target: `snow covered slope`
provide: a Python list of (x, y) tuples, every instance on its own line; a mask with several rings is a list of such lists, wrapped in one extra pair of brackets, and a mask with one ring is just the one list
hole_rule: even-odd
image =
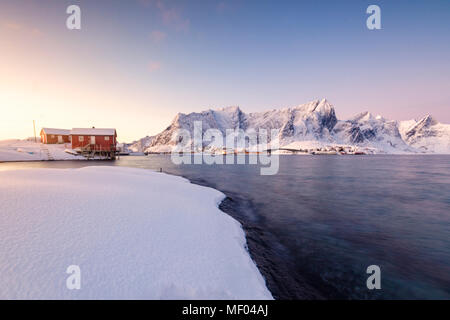
[(450, 125), (446, 124), (442, 124), (438, 122), (429, 115), (428, 115), (419, 121), (406, 121), (401, 125), (402, 129), (402, 137), (409, 145), (422, 152), (449, 153), (450, 147)]
[(413, 148), (409, 147), (402, 138), (399, 131), (397, 121), (387, 120), (380, 116), (374, 116), (369, 112), (365, 112), (345, 121), (339, 121), (334, 130), (336, 140), (343, 143), (361, 146), (365, 146), (389, 153), (401, 153), (414, 152)]
[[(76, 169), (38, 169), (0, 172), (0, 231), (0, 299), (268, 299), (272, 298), (259, 271), (247, 252), (244, 232), (238, 222), (218, 209), (218, 204), (225, 195), (213, 189), (192, 184), (184, 178), (138, 169), (105, 166)], [(70, 265), (79, 265), (81, 273), (81, 290), (70, 290), (65, 286), (69, 275), (65, 272)]]
[[(254, 129), (278, 130), (278, 139), (282, 148), (304, 148), (343, 145), (352, 146), (356, 149), (361, 148), (372, 149), (376, 152), (385, 153), (414, 153), (423, 152), (450, 153), (450, 144), (449, 125), (440, 124), (433, 120), (428, 120), (401, 122), (386, 119), (380, 116), (374, 116), (368, 112), (361, 113), (348, 120), (337, 120), (334, 107), (325, 99), (312, 101), (295, 107), (256, 113), (245, 114), (239, 107), (231, 107), (215, 110), (209, 110), (198, 113), (183, 114), (179, 113), (168, 127), (161, 133), (153, 137), (147, 148), (143, 147), (141, 151), (156, 152), (170, 152), (177, 142), (173, 139), (175, 132), (179, 129), (187, 129), (193, 134), (194, 121), (202, 121), (203, 132), (210, 128), (219, 129), (224, 136), (227, 129), (234, 129), (238, 128), (243, 130)], [(204, 148), (208, 152), (208, 143)]]
[(319, 101), (315, 101), (295, 107), (258, 113), (252, 113), (246, 114), (241, 111), (239, 107), (230, 107), (217, 110), (209, 110), (199, 113), (191, 113), (187, 115), (180, 113), (176, 116), (171, 125), (161, 133), (155, 136), (150, 145), (145, 151), (155, 152), (168, 151), (177, 143), (173, 140), (174, 134), (178, 129), (186, 129), (193, 133), (194, 121), (202, 121), (202, 127), (203, 131), (212, 128), (220, 130), (224, 136), (227, 129), (243, 129), (244, 131), (250, 129), (275, 129), (279, 130), (279, 139), (285, 144), (298, 140), (330, 139), (330, 132), (337, 121), (333, 107), (325, 100)]
[(144, 152), (150, 145), (154, 137), (152, 136), (147, 136), (131, 143), (126, 145), (126, 151), (133, 152)]
[(71, 154), (64, 152), (66, 148), (71, 148), (70, 144), (47, 144), (35, 143), (34, 141), (24, 140), (4, 140), (0, 142), (0, 162), (13, 161), (29, 161), (52, 160), (85, 160), (84, 157)]

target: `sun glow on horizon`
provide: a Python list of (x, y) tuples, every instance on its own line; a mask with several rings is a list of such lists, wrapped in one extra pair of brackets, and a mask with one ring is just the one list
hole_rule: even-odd
[(220, 1), (197, 2), (181, 1), (175, 4), (168, 1), (110, 1), (106, 7), (93, 2), (80, 1), (83, 19), (82, 30), (69, 31), (65, 26), (67, 2), (17, 0), (0, 3), (0, 50), (2, 54), (0, 61), (0, 140), (26, 138), (33, 135), (33, 119), (38, 132), (41, 127), (115, 127), (120, 141), (127, 142), (158, 133), (166, 127), (179, 111), (185, 113), (238, 104), (248, 113), (302, 104), (319, 97), (326, 97), (335, 106), (338, 117), (343, 120), (365, 109), (389, 119), (402, 120), (421, 117), (431, 113), (439, 122), (450, 123), (450, 42), (443, 41), (450, 30), (450, 11), (448, 1), (428, 4), (428, 17), (422, 17), (423, 5), (403, 6), (382, 2), (383, 30), (370, 32), (365, 29), (365, 7), (357, 2), (338, 5), (333, 2), (318, 4), (314, 2), (290, 3), (283, 7), (273, 3), (261, 3), (258, 12), (249, 4), (231, 0), (225, 5)]

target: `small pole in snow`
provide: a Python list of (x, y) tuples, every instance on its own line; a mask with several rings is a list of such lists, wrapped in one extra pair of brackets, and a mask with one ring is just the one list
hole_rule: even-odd
[(160, 172), (162, 172), (162, 168), (160, 168)]
[(36, 144), (37, 141), (36, 135), (35, 124), (35, 120), (33, 120), (33, 124), (34, 134), (34, 138)]

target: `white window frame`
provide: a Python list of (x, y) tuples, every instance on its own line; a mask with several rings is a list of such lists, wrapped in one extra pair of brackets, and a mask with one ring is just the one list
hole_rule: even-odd
[(105, 141), (109, 141), (110, 139), (110, 137), (109, 136), (105, 136)]
[(84, 136), (78, 136), (78, 138), (79, 142), (83, 142), (84, 140)]

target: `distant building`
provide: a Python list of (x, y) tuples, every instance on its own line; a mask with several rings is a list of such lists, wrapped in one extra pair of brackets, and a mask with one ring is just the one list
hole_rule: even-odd
[(70, 130), (62, 129), (46, 128), (42, 128), (40, 135), (41, 139), (41, 143), (48, 144), (58, 144), (69, 143), (70, 141)]
[(73, 128), (70, 132), (71, 137), (72, 149), (77, 150), (89, 151), (102, 152), (116, 152), (117, 136), (116, 129), (92, 128)]

